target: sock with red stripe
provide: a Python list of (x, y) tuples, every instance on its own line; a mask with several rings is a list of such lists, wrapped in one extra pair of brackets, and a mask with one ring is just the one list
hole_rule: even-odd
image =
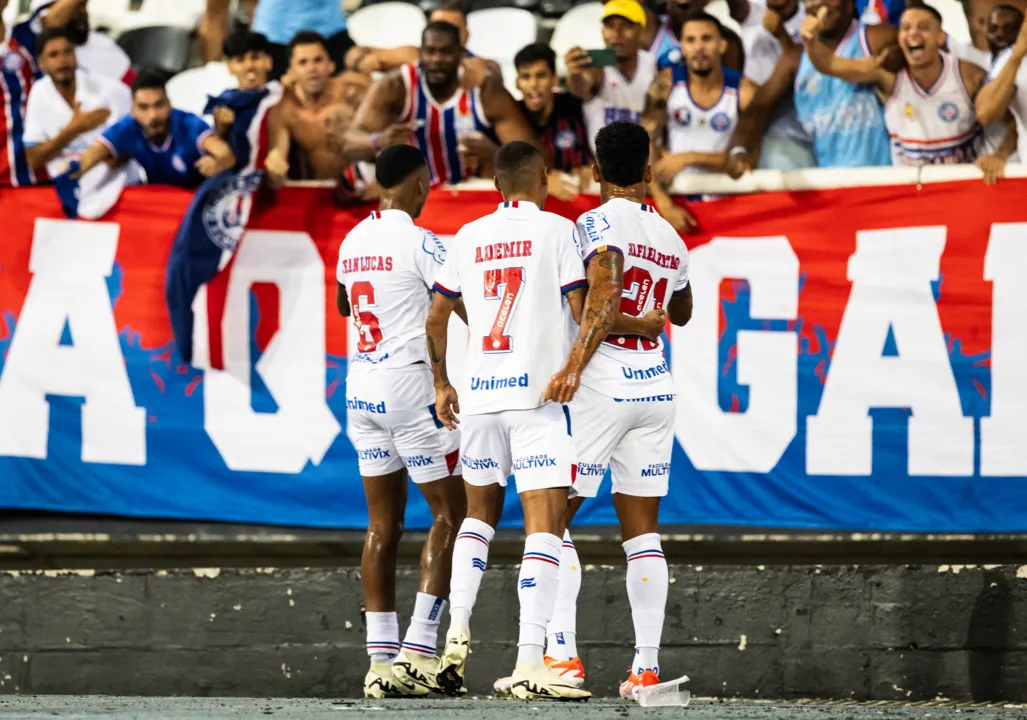
[(462, 523), (454, 544), (450, 595), (451, 615), (451, 629), (469, 630), (469, 623), (487, 561), (489, 545), (496, 531), (486, 523), (472, 518), (466, 518)]
[(396, 612), (373, 612), (369, 611), (364, 614), (367, 631), (367, 652), (373, 663), (391, 662), (400, 651), (398, 617)]
[(404, 639), (402, 647), (403, 651), (433, 658), (437, 653), (437, 640), (440, 621), (446, 605), (445, 599), (425, 593), (418, 592), (416, 597), (415, 606), (410, 625)]
[(581, 585), (582, 576), (579, 558), (569, 532), (565, 531), (563, 538), (560, 559), (558, 587), (554, 611), (547, 630), (546, 655), (559, 660), (570, 660), (578, 656), (576, 645), (576, 604)]
[(637, 675), (646, 670), (652, 670), (659, 674), (658, 657), (669, 585), (669, 573), (658, 532), (636, 537), (623, 543), (628, 564), (626, 582), (636, 637), (636, 652), (632, 672)]
[(518, 593), (520, 605), (520, 627), (517, 663), (543, 664), (543, 649), (546, 639), (546, 630), (555, 606), (559, 576), (562, 538), (549, 533), (534, 533), (527, 536), (519, 577)]

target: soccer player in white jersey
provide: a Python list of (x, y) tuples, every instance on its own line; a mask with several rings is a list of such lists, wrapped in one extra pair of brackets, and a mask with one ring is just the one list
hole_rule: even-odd
[[(425, 157), (414, 147), (402, 145), (388, 148), (377, 159), (376, 176), (381, 192), (379, 208), (352, 230), (341, 245), (337, 270), (337, 305), (342, 316), (352, 316), (357, 330), (357, 353), (350, 357), (346, 385), (347, 407), (347, 436), (356, 447), (370, 518), (360, 567), (366, 606), (367, 650), (372, 662), (363, 687), (367, 698), (427, 694), (435, 688), (437, 633), (449, 590), (453, 544), (466, 504), (459, 474), (458, 434), (446, 431), (434, 415), (435, 398), (425, 345), (424, 325), (431, 302), (431, 288), (444, 262), (447, 250), (434, 234), (413, 224), (425, 204), (431, 182)], [(426, 499), (434, 519), (421, 558), (421, 582), (409, 628), (401, 647), (395, 601), (396, 554), (403, 527), (408, 474)]]
[[(615, 121), (597, 133), (594, 178), (599, 183), (603, 205), (579, 217), (576, 235), (587, 272), (588, 292), (577, 339), (564, 368), (553, 379), (546, 395), (558, 402), (570, 402), (579, 468), (566, 518), (568, 524), (586, 497), (595, 497), (608, 466), (612, 471), (613, 504), (619, 519), (628, 568), (626, 583), (636, 635), (636, 654), (628, 679), (620, 688), (621, 697), (635, 698), (639, 688), (659, 683), (658, 656), (668, 588), (668, 571), (657, 528), (660, 499), (667, 494), (670, 464), (674, 438), (674, 389), (661, 342), (638, 336), (608, 334), (615, 329), (616, 313), (635, 316), (663, 307), (673, 325), (685, 325), (691, 317), (692, 295), (688, 280), (688, 255), (684, 242), (670, 224), (646, 204), (646, 186), (652, 179), (649, 163), (649, 137), (644, 127)], [(573, 638), (576, 627), (549, 626), (550, 637)]]
[[(543, 658), (546, 630), (555, 602), (561, 545), (561, 519), (566, 508), (574, 457), (566, 408), (543, 399), (544, 389), (565, 358), (566, 327), (560, 314), (564, 295), (580, 309), (584, 296), (585, 273), (573, 242), (573, 222), (543, 211), (548, 182), (544, 159), (535, 147), (522, 141), (505, 144), (495, 155), (496, 184), (505, 199), (496, 212), (466, 225), (458, 232), (434, 287), (436, 293), (426, 326), (428, 349), (435, 380), (437, 417), (449, 428), (455, 428), (463, 408), (461, 454), (469, 510), (455, 541), (451, 587), (451, 622), (438, 674), (438, 685), (449, 694), (461, 693), (470, 640), (469, 621), (486, 562), (508, 476), (513, 470), (523, 509), (526, 539), (519, 580), (520, 631), (512, 691), (517, 698), (585, 699), (591, 695), (549, 672)], [(466, 382), (459, 395), (447, 379), (446, 338), (449, 316), (462, 296), (470, 332), (465, 370)]]

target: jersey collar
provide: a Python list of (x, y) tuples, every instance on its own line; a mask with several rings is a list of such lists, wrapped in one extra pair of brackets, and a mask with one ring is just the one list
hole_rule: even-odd
[(531, 201), (519, 200), (512, 201), (507, 201), (503, 202), (498, 205), (498, 210), (509, 209), (507, 210), (538, 211), (541, 209)]
[(397, 209), (385, 209), (387, 210), (372, 211), (370, 215), (370, 219), (381, 219), (385, 218), (405, 222), (411, 225), (414, 224), (413, 220), (407, 212)]
[(606, 204), (611, 205), (615, 204), (616, 206), (625, 207), (630, 207), (644, 213), (655, 213), (656, 211), (654, 207), (647, 203), (640, 203), (624, 198), (617, 197), (609, 200)]

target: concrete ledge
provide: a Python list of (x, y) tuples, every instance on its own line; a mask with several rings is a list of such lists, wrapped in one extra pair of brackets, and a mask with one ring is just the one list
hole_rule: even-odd
[[(1027, 701), (1027, 566), (674, 566), (661, 663), (668, 673), (688, 673), (695, 695), (727, 697), (924, 700)], [(0, 692), (4, 693), (298, 697), (356, 697), (366, 668), (359, 574), (357, 570), (281, 569), (119, 571), (4, 571), (0, 576)], [(621, 566), (586, 566), (579, 606), (579, 643), (592, 689), (600, 695), (613, 695), (631, 659), (632, 631)], [(473, 693), (487, 694), (495, 677), (513, 668), (517, 627), (516, 567), (493, 567), (486, 573), (473, 623), (475, 639), (467, 684)], [(399, 580), (400, 614), (405, 627), (416, 588), (416, 572), (403, 568)]]

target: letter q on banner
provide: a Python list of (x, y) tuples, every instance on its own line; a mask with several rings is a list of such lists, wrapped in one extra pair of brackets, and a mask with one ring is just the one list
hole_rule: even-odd
[[(231, 267), (223, 319), (224, 371), (206, 369), (204, 384), (205, 430), (231, 470), (300, 473), (309, 461), (318, 465), (342, 428), (326, 403), (325, 330), (325, 267), (313, 240), (306, 232), (248, 231)], [(254, 412), (251, 402), (250, 351), (250, 290), (254, 283), (271, 282), (279, 289), (279, 328), (255, 367), (278, 406), (277, 413)], [(203, 312), (196, 312), (197, 338), (207, 337), (207, 315)], [(205, 308), (206, 287), (198, 295), (193, 308)], [(208, 349), (197, 344), (195, 351), (201, 358)]]

